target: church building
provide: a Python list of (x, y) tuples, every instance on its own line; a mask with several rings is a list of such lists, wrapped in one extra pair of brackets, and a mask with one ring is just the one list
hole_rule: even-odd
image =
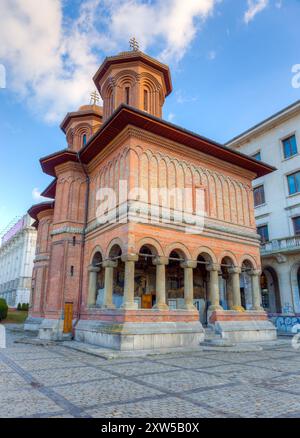
[(261, 273), (260, 242), (255, 226), (252, 180), (273, 172), (273, 167), (166, 121), (162, 117), (165, 99), (173, 91), (169, 67), (142, 52), (133, 44), (133, 50), (106, 58), (93, 78), (95, 85), (103, 100), (103, 107), (98, 106), (96, 94), (91, 104), (67, 114), (60, 127), (66, 135), (67, 148), (40, 159), (42, 170), (54, 179), (42, 194), (50, 200), (33, 206), (29, 211), (38, 230), (37, 247), (33, 275), (30, 314), (24, 328), (38, 331), (41, 339), (63, 340), (74, 336), (75, 340), (118, 350), (142, 350), (198, 346), (204, 339), (204, 326), (210, 327), (224, 340), (245, 342), (276, 339), (276, 331), (261, 306), (260, 277)]

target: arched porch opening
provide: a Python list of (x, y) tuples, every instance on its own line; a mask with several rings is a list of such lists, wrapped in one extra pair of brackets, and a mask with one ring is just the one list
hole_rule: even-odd
[(252, 280), (251, 275), (253, 273), (254, 269), (253, 263), (249, 260), (244, 260), (242, 264), (241, 271), (240, 281), (241, 297), (241, 303), (243, 307), (247, 310), (251, 310), (252, 309), (254, 305), (253, 300)]
[(199, 312), (200, 320), (202, 324), (207, 324), (207, 311), (210, 304), (209, 299), (209, 282), (210, 274), (207, 270), (208, 266), (212, 264), (212, 260), (210, 255), (201, 253), (197, 258), (197, 267), (193, 270), (194, 288), (194, 304)]
[(269, 266), (263, 268), (263, 271), (261, 277), (261, 282), (262, 302), (263, 308), (269, 313), (281, 313), (282, 309), (279, 286), (278, 277), (275, 269)]
[(234, 306), (233, 288), (232, 281), (232, 271), (231, 271), (234, 267), (234, 262), (228, 255), (221, 260), (221, 274), (219, 278), (219, 282), (220, 296), (221, 306), (226, 310), (231, 310)]
[(181, 265), (186, 259), (184, 253), (180, 250), (175, 249), (170, 253), (169, 258), (169, 263), (166, 267), (166, 275), (167, 303), (170, 310), (183, 309), (185, 305), (184, 294), (184, 270)]
[(101, 302), (101, 291), (104, 287), (104, 271), (102, 268), (102, 264), (103, 260), (101, 252), (97, 251), (93, 256), (91, 264), (89, 267), (89, 277), (88, 300), (88, 307), (92, 307), (96, 306), (101, 305), (100, 300)]
[(155, 305), (156, 301), (156, 267), (153, 263), (155, 256), (156, 258), (157, 253), (156, 249), (150, 245), (143, 245), (139, 252), (139, 258), (135, 265), (135, 300), (138, 304), (138, 308), (147, 309), (151, 309)]
[(114, 244), (109, 252), (109, 261), (111, 264), (113, 270), (112, 279), (112, 302), (115, 308), (121, 308), (123, 304), (124, 290), (125, 269), (125, 265), (121, 258), (122, 254), (122, 249), (118, 244)]

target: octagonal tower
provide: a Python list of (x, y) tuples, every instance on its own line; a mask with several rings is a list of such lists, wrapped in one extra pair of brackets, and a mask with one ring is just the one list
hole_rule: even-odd
[(166, 97), (172, 92), (172, 85), (169, 67), (156, 60), (140, 51), (134, 50), (127, 52), (123, 52), (115, 56), (107, 57), (102, 64), (93, 79), (98, 90), (103, 100), (103, 121), (107, 120), (118, 107), (122, 104), (126, 104), (148, 113), (157, 117), (162, 117), (162, 110)]

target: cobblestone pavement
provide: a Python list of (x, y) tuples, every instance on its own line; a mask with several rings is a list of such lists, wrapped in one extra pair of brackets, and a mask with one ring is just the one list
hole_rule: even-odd
[(294, 350), (288, 338), (257, 352), (237, 353), (218, 351), (201, 351), (186, 355), (179, 353), (170, 355), (108, 360), (86, 354), (57, 345), (49, 346), (42, 346), (14, 343), (17, 338), (25, 335), (8, 331), (8, 348), (0, 350), (0, 417), (27, 417), (66, 418), (79, 417), (118, 418), (139, 417), (146, 418), (175, 417), (179, 418), (246, 417), (300, 417), (300, 350)]

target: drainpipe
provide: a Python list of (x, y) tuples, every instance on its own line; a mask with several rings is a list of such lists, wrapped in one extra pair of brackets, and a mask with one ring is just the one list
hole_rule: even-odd
[(77, 314), (77, 318), (73, 327), (72, 333), (74, 339), (75, 333), (75, 329), (80, 319), (81, 312), (81, 308), (83, 289), (83, 282), (84, 260), (84, 254), (86, 239), (86, 231), (88, 223), (88, 211), (89, 205), (90, 183), (90, 178), (87, 172), (85, 167), (80, 158), (80, 154), (78, 151), (77, 157), (80, 164), (86, 177), (86, 186), (85, 205), (84, 224), (82, 237), (81, 252), (80, 273), (79, 271), (80, 278), (79, 287), (79, 291), (77, 309), (78, 309)]

